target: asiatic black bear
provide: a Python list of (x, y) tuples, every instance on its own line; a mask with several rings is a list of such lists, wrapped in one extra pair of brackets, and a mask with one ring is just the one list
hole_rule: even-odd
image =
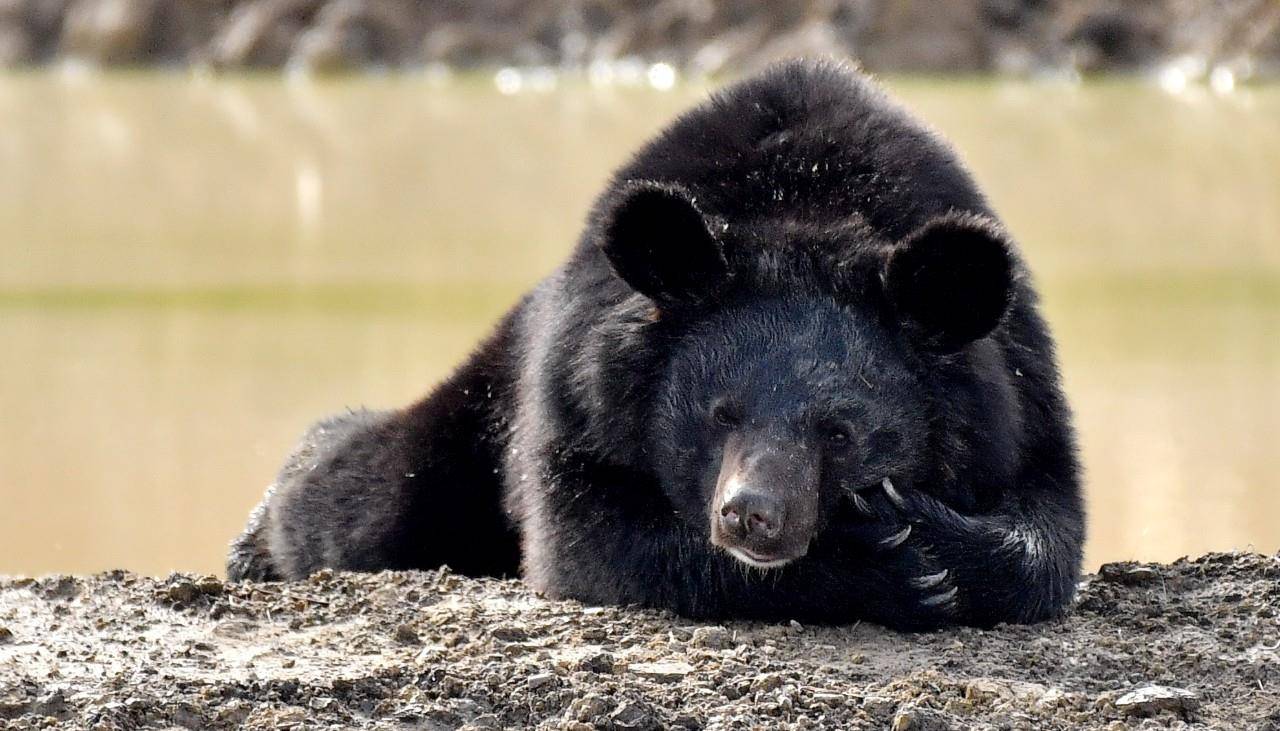
[(346, 413), (312, 427), (233, 547), (227, 569), (232, 579), (297, 579), (323, 567), (357, 570), (450, 567), (468, 575), (518, 575), (549, 596), (668, 608), (689, 617), (783, 619), (829, 623), (869, 620), (903, 629), (1036, 621), (1060, 614), (1070, 602), (1081, 564), (1083, 513), (1074, 438), (1048, 333), (1024, 264), (1006, 231), (954, 153), (864, 76), (832, 62), (790, 62), (730, 87), (679, 118), (617, 173), (592, 209), (583, 237), (567, 261), (517, 304), (465, 364), (421, 402), (399, 411)]

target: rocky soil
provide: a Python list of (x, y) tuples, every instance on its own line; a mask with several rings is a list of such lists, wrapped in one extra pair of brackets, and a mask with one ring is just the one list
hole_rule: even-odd
[(377, 66), (394, 68), (436, 65), (452, 68), (535, 66), (583, 70), (620, 61), (641, 66), (662, 61), (693, 75), (751, 68), (782, 56), (825, 54), (854, 57), (872, 71), (968, 72), (1141, 71), (1175, 63), (1192, 78), (1221, 68), (1237, 77), (1280, 75), (1280, 4), (1270, 0), (809, 0), (798, 2), (757, 2), (746, 0), (448, 0), (425, 2), (418, 0), (0, 0), (0, 67), (29, 65), (64, 59), (104, 65), (168, 64), (219, 67), (293, 67), (318, 72)]
[(1113, 728), (1280, 729), (1280, 555), (1213, 554), (1168, 565), (1112, 564), (1083, 582), (1075, 612), (1066, 620), (1040, 625), (902, 635), (866, 624), (837, 628), (739, 623), (703, 626), (661, 612), (543, 600), (514, 581), (473, 580), (442, 572), (353, 575), (323, 572), (296, 584), (230, 584), (211, 577), (178, 575), (156, 580), (119, 571), (95, 576), (0, 579), (0, 727), (9, 729), (280, 728), (472, 729), (537, 727), (558, 729), (757, 728), (1024, 729)]

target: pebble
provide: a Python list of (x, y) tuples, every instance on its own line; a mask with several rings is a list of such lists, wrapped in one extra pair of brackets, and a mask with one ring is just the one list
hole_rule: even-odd
[(870, 715), (874, 717), (883, 717), (888, 715), (895, 708), (896, 704), (892, 699), (883, 696), (869, 695), (864, 698), (862, 702), (862, 708)]
[(0, 644), (5, 644), (13, 641), (14, 637), (13, 632), (6, 627), (0, 626)]
[(890, 725), (891, 731), (949, 731), (951, 726), (934, 712), (925, 709), (915, 708), (905, 708), (899, 710), (894, 716)]
[(613, 727), (621, 729), (634, 729), (638, 731), (646, 731), (659, 728), (659, 724), (647, 707), (637, 701), (624, 701), (615, 708), (608, 718)]
[(891, 731), (911, 731), (920, 727), (918, 722), (917, 715), (913, 710), (904, 710), (896, 713), (892, 719), (891, 726)]
[(519, 642), (527, 640), (529, 636), (528, 632), (523, 628), (516, 626), (500, 626), (494, 628), (491, 632), (491, 636), (497, 640), (507, 642)]
[(970, 683), (966, 686), (964, 696), (966, 700), (976, 703), (981, 703), (989, 701), (1004, 694), (1005, 690), (1003, 686), (994, 681), (983, 679), (979, 679)]
[(607, 712), (609, 707), (606, 701), (598, 695), (589, 694), (571, 702), (566, 714), (569, 718), (581, 722), (590, 722)]
[(783, 685), (783, 678), (777, 674), (766, 674), (759, 677), (752, 681), (751, 688), (752, 691), (758, 693), (766, 692), (777, 689)]
[(845, 702), (845, 696), (839, 693), (824, 691), (814, 692), (812, 697), (814, 702), (820, 705), (832, 707), (837, 707), (842, 706)]
[(703, 647), (711, 649), (725, 649), (731, 645), (731, 636), (729, 631), (721, 626), (712, 626), (710, 627), (699, 627), (693, 630), (691, 637), (691, 644), (696, 647)]
[(496, 716), (492, 714), (484, 714), (474, 719), (468, 723), (460, 727), (459, 731), (488, 731), (502, 728), (501, 724)]
[(529, 676), (526, 681), (527, 686), (529, 690), (536, 690), (553, 685), (556, 681), (556, 676), (550, 673), (540, 673)]
[(659, 682), (678, 682), (696, 669), (688, 663), (677, 661), (663, 662), (634, 663), (629, 666), (629, 671), (638, 676)]
[(576, 669), (596, 673), (612, 673), (615, 663), (613, 655), (606, 652), (599, 653), (595, 653), (581, 659), (576, 665)]
[(1193, 710), (1199, 706), (1199, 696), (1191, 690), (1170, 686), (1150, 685), (1125, 693), (1114, 702), (1117, 708), (1131, 715), (1149, 715), (1167, 710), (1185, 713)]
[(1118, 562), (1101, 565), (1098, 576), (1105, 581), (1125, 585), (1138, 585), (1150, 582), (1158, 578), (1159, 574), (1156, 570), (1148, 566), (1136, 565), (1130, 562)]
[(397, 643), (415, 645), (420, 643), (420, 639), (418, 634), (413, 628), (406, 624), (399, 624), (394, 631), (393, 637)]

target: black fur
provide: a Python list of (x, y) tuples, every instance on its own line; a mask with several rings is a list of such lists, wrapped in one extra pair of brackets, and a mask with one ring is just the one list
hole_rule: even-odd
[[(448, 566), (471, 575), (516, 575), (552, 596), (670, 608), (685, 615), (839, 622), (867, 619), (900, 628), (1035, 621), (1058, 615), (1070, 602), (1080, 566), (1084, 522), (1073, 436), (1052, 349), (1024, 264), (983, 197), (950, 149), (859, 74), (833, 64), (793, 61), (729, 88), (682, 117), (619, 171), (593, 209), (583, 238), (567, 262), (535, 288), (456, 374), (419, 404), (398, 412), (350, 414), (317, 427), (280, 477), (228, 560), (231, 578), (299, 578), (321, 567), (364, 570)], [(719, 547), (740, 539), (716, 534), (726, 483), (747, 475), (787, 520), (787, 544), (803, 555), (768, 571), (751, 568)]]

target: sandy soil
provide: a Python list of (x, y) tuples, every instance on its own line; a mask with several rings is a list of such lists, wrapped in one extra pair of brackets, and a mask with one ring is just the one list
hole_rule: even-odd
[(325, 728), (430, 729), (524, 727), (571, 729), (741, 728), (1044, 729), (1083, 728), (1169, 728), (1280, 729), (1280, 555), (1213, 554), (1168, 565), (1112, 564), (1083, 582), (1075, 613), (1064, 621), (1035, 626), (901, 635), (868, 624), (836, 628), (747, 624), (697, 625), (665, 613), (542, 600), (516, 582), (471, 580), (444, 572), (353, 575), (322, 573), (298, 584), (227, 584), (215, 578), (178, 575), (156, 580), (118, 571), (97, 576), (0, 580), (0, 728)]

